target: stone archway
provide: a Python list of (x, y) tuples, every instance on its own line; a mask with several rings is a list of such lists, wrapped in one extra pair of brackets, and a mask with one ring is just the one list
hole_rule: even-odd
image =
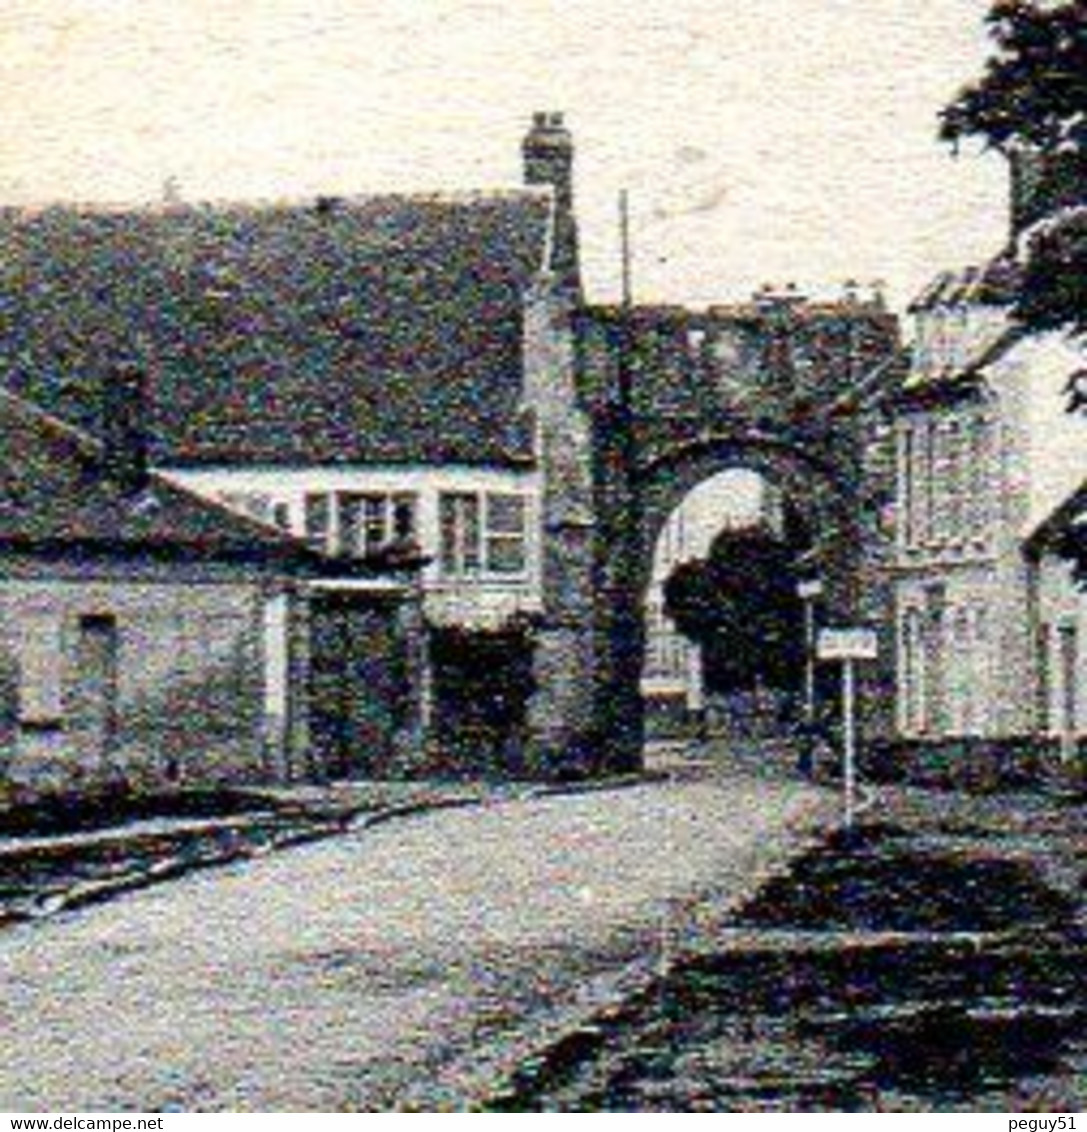
[(851, 621), (857, 604), (861, 546), (857, 491), (848, 435), (838, 435), (838, 462), (823, 461), (817, 452), (782, 439), (745, 433), (715, 433), (655, 454), (639, 463), (634, 481), (634, 496), (618, 504), (610, 518), (601, 512), (597, 519), (610, 533), (598, 542), (598, 576), (596, 618), (596, 708), (600, 750), (607, 769), (627, 769), (638, 761), (644, 742), (644, 706), (639, 685), (645, 656), (644, 604), (651, 580), (653, 547), (668, 515), (694, 486), (729, 468), (742, 467), (759, 472), (765, 479), (780, 486), (787, 498), (805, 501), (811, 529), (816, 533), (818, 568), (826, 587), (825, 603), (831, 620)]
[[(819, 557), (831, 616), (846, 621), (857, 607), (862, 549), (865, 400), (897, 380), (898, 325), (878, 303), (805, 304), (802, 299), (761, 296), (754, 303), (697, 313), (675, 308), (590, 308), (536, 312), (552, 321), (571, 320), (570, 355), (541, 356), (540, 371), (532, 376), (529, 401), (536, 414), (544, 481), (543, 614), (536, 631), (536, 690), (529, 710), (530, 762), (543, 774), (580, 775), (633, 771), (641, 766), (644, 731), (640, 681), (644, 652), (643, 605), (652, 567), (652, 546), (671, 509), (697, 484), (730, 467), (746, 467), (762, 474), (803, 506), (819, 539)], [(541, 337), (530, 323), (529, 340)]]

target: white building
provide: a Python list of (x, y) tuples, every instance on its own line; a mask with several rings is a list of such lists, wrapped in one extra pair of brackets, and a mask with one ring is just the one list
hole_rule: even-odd
[(1085, 361), (1082, 349), (1062, 333), (1026, 334), (1009, 320), (1008, 307), (1015, 267), (1000, 257), (982, 269), (941, 276), (911, 308), (916, 321), (914, 367), (900, 398), (896, 424), (897, 480), (895, 580), (898, 733), (910, 739), (938, 741), (960, 737), (999, 739), (1080, 734), (1087, 730), (1087, 675), (1081, 654), (1085, 602), (1071, 582), (1068, 564), (1053, 558), (1041, 533), (1087, 476), (1087, 421), (1066, 411), (1066, 386)]
[[(108, 430), (107, 391), (123, 363), (144, 374), (146, 431), (154, 467), (181, 486), (294, 533), (328, 554), (390, 564), (423, 556), (423, 613), (432, 630), (507, 631), (541, 609), (542, 429), (556, 377), (571, 352), (567, 307), (580, 293), (572, 199), (572, 142), (559, 114), (537, 114), (524, 143), (525, 186), (516, 189), (447, 195), (400, 195), (311, 201), (113, 208), (64, 206), (0, 211), (0, 353), (6, 386), (94, 433)], [(494, 675), (464, 671), (450, 683), (465, 708), (474, 710), (487, 695), (469, 679)]]

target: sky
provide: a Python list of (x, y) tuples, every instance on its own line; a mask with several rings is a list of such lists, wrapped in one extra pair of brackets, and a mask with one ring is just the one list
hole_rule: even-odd
[(885, 282), (890, 303), (900, 308), (941, 268), (969, 263), (998, 251), (1006, 230), (1006, 176), (1000, 159), (968, 148), (957, 159), (936, 138), (936, 113), (985, 60), (984, 0), (423, 0), (6, 0), (0, 8), (0, 203), (157, 201), (170, 179), (186, 200), (301, 197), (313, 194), (482, 189), (519, 184), (521, 138), (534, 110), (563, 110), (575, 137), (577, 202), (588, 296), (606, 302), (619, 291), (618, 196), (630, 193), (635, 298), (697, 305), (740, 300), (760, 285), (796, 282), (806, 293), (833, 297), (847, 279)]

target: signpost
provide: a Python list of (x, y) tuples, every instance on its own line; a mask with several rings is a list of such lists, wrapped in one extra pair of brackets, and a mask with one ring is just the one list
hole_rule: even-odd
[(842, 701), (845, 820), (847, 829), (852, 827), (855, 809), (856, 775), (855, 682), (854, 665), (856, 661), (875, 660), (878, 654), (878, 639), (874, 630), (857, 627), (821, 630), (818, 636), (816, 650), (818, 660), (840, 662), (842, 666)]

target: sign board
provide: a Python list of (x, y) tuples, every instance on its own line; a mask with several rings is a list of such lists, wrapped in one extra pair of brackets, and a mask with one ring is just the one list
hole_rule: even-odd
[(816, 653), (819, 660), (830, 661), (859, 660), (875, 660), (878, 654), (878, 644), (877, 635), (874, 630), (862, 628), (820, 629), (817, 640)]
[(818, 580), (806, 580), (798, 583), (797, 588), (798, 596), (803, 600), (809, 600), (819, 597), (823, 592), (824, 587), (822, 582)]

